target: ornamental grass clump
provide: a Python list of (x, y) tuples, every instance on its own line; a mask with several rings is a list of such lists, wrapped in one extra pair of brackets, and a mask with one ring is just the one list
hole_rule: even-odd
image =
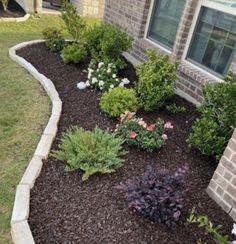
[(54, 157), (60, 160), (66, 161), (66, 171), (72, 171), (80, 169), (84, 172), (82, 179), (84, 182), (92, 175), (96, 173), (102, 173), (102, 174), (114, 172), (118, 168), (122, 166), (124, 161), (120, 156), (125, 155), (126, 152), (122, 150), (123, 139), (113, 134), (96, 127), (93, 131), (87, 131), (82, 128), (76, 127), (70, 129), (64, 134), (60, 145), (59, 146), (59, 150), (53, 152)]
[(147, 50), (147, 57), (148, 57), (147, 61), (140, 65), (136, 67), (136, 71), (138, 76), (138, 79), (136, 83), (136, 88), (139, 99), (141, 104), (145, 111), (150, 111), (156, 109), (158, 109), (164, 105), (174, 94), (174, 83), (177, 78), (177, 71), (178, 63), (171, 63), (167, 55), (157, 55), (155, 50)]
[(136, 95), (136, 93), (134, 89), (129, 89), (122, 87), (117, 87), (112, 90), (112, 91), (104, 93), (101, 98), (100, 103), (101, 110), (106, 113), (109, 117), (117, 117), (119, 116), (126, 111), (129, 111), (136, 112), (138, 108), (138, 101)]
[(123, 183), (120, 183), (116, 188), (122, 192), (125, 196), (129, 208), (141, 216), (157, 223), (162, 223), (166, 225), (171, 228), (176, 227), (176, 222), (180, 219), (181, 211), (184, 206), (184, 193), (183, 189), (184, 185), (184, 177), (188, 168), (186, 166), (177, 169), (174, 173), (166, 170), (158, 170), (152, 167), (148, 167), (147, 171), (142, 175), (136, 178), (130, 179)]
[(120, 116), (120, 122), (116, 128), (116, 133), (124, 138), (125, 142), (129, 145), (144, 149), (150, 151), (161, 148), (165, 143), (168, 137), (165, 133), (165, 129), (173, 129), (173, 125), (169, 122), (165, 123), (162, 119), (158, 119), (156, 123), (152, 124), (148, 124), (141, 118), (136, 118), (134, 113), (126, 112)]
[(197, 148), (204, 154), (211, 156), (215, 156), (218, 160), (220, 158), (225, 148), (227, 143), (231, 137), (235, 127), (236, 127), (236, 82), (227, 75), (227, 82), (223, 83), (209, 84), (205, 85), (203, 89), (204, 102), (198, 109), (201, 114), (200, 118), (196, 120), (192, 128), (192, 132), (187, 140), (190, 146)]

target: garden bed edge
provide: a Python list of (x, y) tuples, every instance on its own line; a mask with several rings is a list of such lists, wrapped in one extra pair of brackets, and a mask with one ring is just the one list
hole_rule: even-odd
[(47, 94), (50, 98), (52, 106), (51, 115), (45, 128), (31, 160), (20, 182), (17, 187), (15, 197), (11, 220), (11, 232), (13, 243), (18, 244), (35, 244), (30, 228), (28, 224), (28, 219), (30, 207), (30, 190), (34, 185), (36, 179), (40, 173), (43, 164), (42, 160), (47, 158), (53, 141), (56, 135), (57, 131), (57, 127), (60, 117), (62, 109), (62, 103), (52, 81), (36, 70), (33, 65), (32, 65), (24, 59), (17, 55), (16, 52), (19, 49), (32, 44), (43, 42), (45, 40), (35, 40), (21, 43), (14, 46), (9, 49), (9, 57), (14, 61), (27, 70), (34, 78), (38, 80), (43, 87)]
[(17, 18), (11, 17), (4, 17), (0, 18), (0, 23), (3, 22), (23, 22), (29, 19), (30, 15), (31, 14), (26, 13), (24, 17), (15, 17)]

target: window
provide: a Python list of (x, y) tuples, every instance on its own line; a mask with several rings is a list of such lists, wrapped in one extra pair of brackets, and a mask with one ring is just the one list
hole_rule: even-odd
[(236, 17), (232, 15), (228, 14), (215, 10), (206, 7), (202, 7), (200, 13), (197, 25), (196, 25), (195, 29), (190, 46), (187, 56), (187, 60), (189, 60), (207, 69), (216, 74), (221, 75), (225, 75), (228, 71), (235, 53), (236, 47)]
[(172, 48), (174, 44), (178, 27), (179, 22), (183, 12), (184, 7), (186, 0), (157, 0), (154, 4), (151, 19), (147, 36), (150, 39), (160, 44), (169, 49), (173, 49)]

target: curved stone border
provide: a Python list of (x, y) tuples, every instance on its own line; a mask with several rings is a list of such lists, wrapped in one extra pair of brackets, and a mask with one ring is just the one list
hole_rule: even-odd
[(46, 127), (43, 133), (32, 158), (19, 184), (16, 189), (15, 199), (14, 204), (11, 221), (11, 231), (13, 242), (16, 244), (33, 244), (35, 243), (28, 223), (28, 219), (30, 206), (30, 190), (34, 185), (34, 183), (40, 172), (43, 164), (42, 160), (47, 158), (54, 138), (55, 138), (57, 131), (57, 127), (60, 117), (62, 109), (62, 103), (52, 81), (36, 70), (33, 65), (32, 65), (24, 59), (17, 55), (16, 54), (16, 50), (32, 44), (43, 42), (43, 40), (36, 40), (19, 44), (9, 49), (9, 54), (10, 58), (26, 69), (35, 79), (37, 79), (44, 88), (51, 100), (52, 104), (52, 110), (50, 118)]
[(0, 18), (0, 23), (3, 22), (22, 22), (28, 20), (30, 16), (30, 14), (26, 14), (24, 17), (12, 18), (14, 17), (6, 18)]

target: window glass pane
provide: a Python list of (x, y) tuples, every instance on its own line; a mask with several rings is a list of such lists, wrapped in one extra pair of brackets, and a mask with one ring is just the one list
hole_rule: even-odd
[(208, 41), (208, 39), (203, 36), (199, 35), (196, 35), (196, 41), (194, 42), (192, 47), (189, 53), (189, 57), (194, 60), (200, 63), (202, 62), (202, 59), (204, 55), (207, 45)]
[(225, 75), (228, 71), (234, 54), (236, 49), (236, 33), (232, 30), (236, 29), (236, 19), (231, 15), (214, 10), (202, 7), (200, 13), (198, 22), (194, 32), (187, 57), (187, 59), (191, 60), (221, 75)]
[(196, 29), (196, 33), (199, 34), (200, 34), (207, 37), (211, 34), (212, 29), (212, 25), (209, 24), (201, 21), (199, 21), (199, 23)]
[(169, 48), (173, 47), (178, 27), (180, 19), (182, 15), (183, 10), (185, 3), (186, 0), (157, 0), (159, 1), (155, 1), (151, 20), (148, 33), (148, 37), (153, 40)]
[[(230, 64), (232, 60), (233, 53), (233, 49), (232, 49), (228, 47), (224, 47), (224, 48), (220, 57), (218, 60), (218, 65), (217, 63), (216, 71), (219, 73), (223, 73), (223, 74), (227, 73), (227, 67), (231, 65)], [(228, 57), (230, 58), (227, 58)]]

